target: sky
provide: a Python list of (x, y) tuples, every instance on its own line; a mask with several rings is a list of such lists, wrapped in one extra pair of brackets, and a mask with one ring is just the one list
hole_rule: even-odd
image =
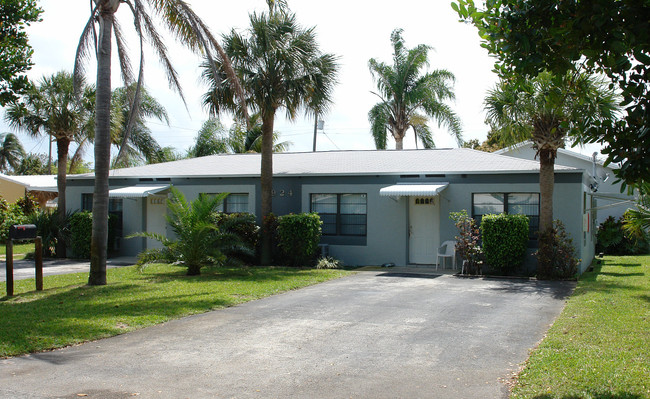
[[(368, 60), (372, 58), (392, 64), (391, 31), (401, 27), (408, 49), (424, 43), (435, 48), (429, 53), (430, 69), (447, 69), (456, 76), (455, 88), (456, 100), (450, 104), (462, 121), (464, 140), (485, 140), (489, 127), (484, 123), (483, 100), (498, 79), (492, 71), (494, 61), (481, 46), (476, 29), (471, 25), (460, 22), (447, 0), (404, 0), (400, 1), (368, 0), (315, 2), (306, 0), (287, 0), (301, 26), (314, 27), (321, 52), (338, 55), (340, 65), (338, 83), (334, 91), (332, 109), (323, 117), (324, 129), (318, 132), (317, 150), (351, 150), (374, 149), (367, 113), (379, 99), (372, 92), (376, 87), (368, 68)], [(145, 55), (145, 87), (167, 109), (171, 126), (153, 120), (147, 123), (157, 141), (163, 146), (172, 146), (183, 153), (193, 144), (195, 135), (209, 115), (201, 104), (201, 97), (208, 87), (199, 79), (201, 58), (175, 43), (171, 35), (166, 35), (171, 60), (179, 74), (186, 101), (186, 106), (178, 94), (171, 90), (156, 56), (148, 50)], [(61, 70), (72, 71), (77, 43), (90, 11), (88, 0), (66, 0), (64, 8), (59, 0), (40, 0), (43, 21), (32, 25), (28, 30), (35, 65), (29, 73), (30, 79), (37, 80)], [(234, 29), (245, 31), (249, 24), (249, 13), (267, 10), (265, 0), (242, 0), (231, 2), (212, 0), (189, 0), (190, 4), (217, 36)], [(286, 121), (283, 110), (278, 110), (275, 128), (281, 135), (281, 140), (293, 142), (289, 151), (312, 151), (314, 121), (301, 115), (293, 121)], [(431, 122), (434, 141), (438, 148), (457, 147), (457, 143), (446, 130)], [(47, 153), (47, 139), (33, 140), (20, 134), (26, 151)], [(128, 7), (122, 4), (117, 15), (125, 32), (132, 28), (132, 21)], [(91, 59), (87, 67), (87, 81), (94, 82), (95, 65)], [(133, 60), (137, 61), (138, 43), (133, 35), (130, 45)], [(409, 131), (403, 148), (415, 148), (414, 135)], [(113, 68), (113, 88), (122, 84), (116, 64)], [(11, 131), (4, 121), (0, 121), (0, 132)], [(232, 118), (223, 115), (222, 120), (229, 127)], [(92, 162), (92, 150), (84, 158)], [(392, 138), (388, 148), (395, 148)], [(583, 149), (586, 155), (593, 149)]]

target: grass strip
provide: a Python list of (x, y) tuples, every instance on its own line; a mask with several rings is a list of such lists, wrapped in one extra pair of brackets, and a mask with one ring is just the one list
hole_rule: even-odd
[(604, 258), (603, 264), (595, 267), (593, 271), (583, 274), (573, 295), (568, 301), (564, 310), (549, 331), (546, 337), (531, 355), (519, 377), (510, 398), (562, 399), (593, 398), (629, 399), (650, 398), (650, 256), (631, 256), (619, 257), (609, 256)]
[[(107, 270), (109, 284), (105, 286), (87, 286), (87, 273), (48, 276), (44, 280), (44, 291), (33, 291), (34, 279), (15, 280), (15, 297), (0, 299), (0, 358), (63, 347), (87, 341), (108, 337), (182, 317), (225, 307), (318, 283), (351, 274), (347, 271), (271, 267), (217, 268), (205, 269), (202, 276), (185, 276), (186, 268), (164, 264), (157, 264), (140, 271), (134, 266)], [(1, 292), (6, 292), (6, 285), (3, 281), (0, 285)]]

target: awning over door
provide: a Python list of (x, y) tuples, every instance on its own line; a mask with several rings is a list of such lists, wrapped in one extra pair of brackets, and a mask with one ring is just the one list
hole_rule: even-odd
[(438, 183), (436, 184), (398, 184), (385, 187), (380, 189), (380, 196), (396, 197), (405, 196), (434, 196), (438, 194), (448, 187), (449, 183)]
[(171, 186), (168, 184), (166, 185), (138, 185), (132, 186), (109, 190), (109, 198), (143, 198), (160, 192), (166, 190)]

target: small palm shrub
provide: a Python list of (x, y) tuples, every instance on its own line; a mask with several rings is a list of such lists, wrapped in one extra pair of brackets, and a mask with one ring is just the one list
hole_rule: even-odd
[(187, 275), (199, 275), (202, 267), (217, 262), (223, 262), (229, 252), (251, 252), (239, 236), (221, 229), (215, 222), (214, 214), (227, 193), (211, 196), (206, 195), (200, 196), (193, 201), (187, 201), (183, 193), (171, 186), (171, 198), (167, 200), (168, 213), (166, 217), (168, 223), (175, 235), (175, 241), (162, 235), (148, 232), (136, 233), (126, 238), (139, 237), (146, 237), (160, 241), (174, 259), (183, 263), (187, 268)]
[(316, 268), (319, 269), (339, 269), (343, 267), (344, 266), (343, 262), (335, 258), (328, 256), (327, 257), (323, 257), (319, 258), (316, 264)]
[(624, 226), (627, 215), (627, 211), (624, 216), (618, 219), (611, 216), (606, 219), (598, 228), (596, 236), (596, 252), (601, 252), (610, 255), (627, 255), (644, 254), (648, 253), (650, 246), (648, 242), (648, 235), (643, 232), (637, 236), (626, 230)]
[(321, 229), (322, 221), (317, 213), (303, 213), (299, 214), (291, 214), (278, 217), (277, 235), (278, 241), (278, 246), (286, 258), (291, 266), (302, 266), (313, 265), (316, 257), (318, 246), (321, 236)]
[(61, 231), (64, 238), (69, 242), (69, 220), (72, 213), (70, 212), (66, 213), (65, 219), (63, 225), (60, 224), (57, 211), (43, 210), (39, 210), (28, 217), (28, 222), (37, 226), (38, 235), (42, 238), (43, 248), (43, 255), (46, 257), (53, 257), (56, 253), (59, 232)]
[[(257, 249), (259, 242), (259, 232), (260, 228), (256, 224), (255, 216), (249, 213), (238, 213), (228, 214), (220, 212), (213, 215), (216, 224), (221, 231), (236, 235), (248, 249)], [(255, 254), (248, 250), (240, 254), (235, 247), (232, 251), (229, 251), (229, 258), (236, 259), (248, 264), (253, 264), (257, 262)]]
[(484, 215), (480, 226), (483, 248), (488, 266), (498, 271), (508, 273), (513, 271), (522, 265), (525, 259), (529, 236), (529, 224), (528, 219), (525, 215), (513, 214), (493, 214), (491, 215)]
[(581, 260), (577, 258), (575, 248), (572, 240), (566, 231), (564, 226), (561, 221), (555, 220), (552, 229), (540, 233), (539, 238), (540, 242), (546, 243), (549, 245), (541, 245), (538, 251), (533, 254), (537, 257), (539, 265), (547, 265), (547, 267), (538, 269), (538, 279), (565, 279), (574, 278), (577, 273), (578, 265)]

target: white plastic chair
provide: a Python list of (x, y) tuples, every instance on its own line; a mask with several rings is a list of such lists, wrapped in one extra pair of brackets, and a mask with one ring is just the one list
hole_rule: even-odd
[(456, 267), (455, 241), (445, 241), (438, 250), (436, 269), (438, 271), (438, 267), (441, 263), (441, 257), (443, 261), (443, 269), (446, 269), (446, 259), (451, 257), (452, 261), (452, 269)]

